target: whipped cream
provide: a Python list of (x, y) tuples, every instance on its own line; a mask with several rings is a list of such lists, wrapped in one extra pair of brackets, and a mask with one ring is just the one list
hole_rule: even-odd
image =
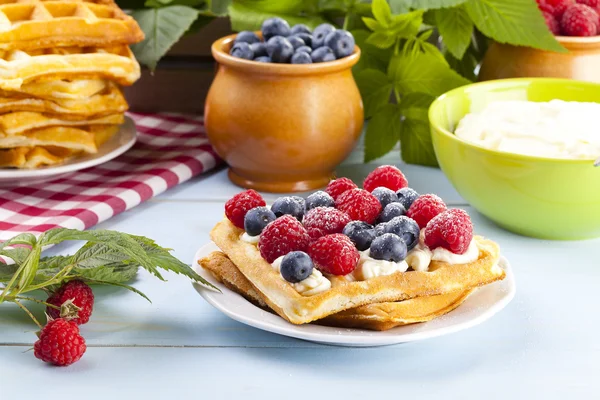
[(410, 251), (409, 250), (406, 260), (407, 264), (415, 271), (428, 271), (432, 258), (432, 252), (424, 243), (420, 242)]
[(460, 122), (455, 132), (458, 137), (486, 148), (517, 154), (567, 159), (596, 159), (600, 154), (600, 133), (597, 128), (600, 124), (600, 104), (587, 102), (569, 102), (558, 100), (547, 102), (534, 102), (520, 100), (493, 102), (480, 112), (467, 114)]
[(462, 254), (453, 253), (445, 248), (439, 247), (433, 250), (431, 259), (436, 261), (440, 261), (445, 262), (451, 264), (464, 264), (476, 261), (479, 256), (479, 249), (475, 241), (476, 240), (472, 240), (466, 252)]
[[(331, 289), (331, 283), (317, 268), (313, 268), (312, 274), (305, 279), (297, 283), (291, 283), (291, 284), (297, 292), (304, 296), (309, 296), (320, 293), (327, 290)], [(281, 263), (284, 257), (282, 256), (275, 259), (271, 265), (274, 269), (279, 272), (281, 267)]]
[(390, 275), (397, 272), (403, 272), (407, 271), (409, 266), (405, 261), (395, 262), (391, 261), (374, 259), (370, 257), (369, 250), (361, 251), (359, 263), (354, 272), (354, 277), (359, 280), (366, 280), (374, 277)]
[(240, 240), (241, 240), (248, 243), (255, 244), (255, 245), (258, 244), (260, 237), (260, 235), (254, 236), (249, 235), (247, 232), (245, 232), (240, 236)]

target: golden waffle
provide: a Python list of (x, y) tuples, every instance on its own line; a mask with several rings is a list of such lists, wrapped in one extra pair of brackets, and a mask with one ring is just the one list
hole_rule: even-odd
[(18, 50), (0, 51), (0, 89), (8, 91), (18, 91), (23, 85), (41, 78), (45, 80), (68, 79), (104, 79), (111, 80), (126, 86), (133, 84), (140, 76), (140, 67), (127, 45), (107, 48), (82, 47), (57, 48), (26, 51)]
[(52, 100), (61, 99), (85, 99), (90, 97), (103, 91), (107, 88), (108, 82), (101, 79), (56, 80), (41, 80), (28, 83), (21, 86), (18, 91), (6, 91), (0, 90), (0, 97), (12, 97), (20, 95), (25, 95), (33, 97)]
[[(404, 325), (429, 321), (453, 310), (463, 303), (474, 289), (439, 295), (419, 297), (402, 301), (370, 304), (347, 310), (329, 316), (321, 320), (314, 321), (318, 324), (339, 327), (367, 329), (381, 331)], [(223, 252), (213, 252), (207, 257), (199, 261), (200, 265), (228, 288), (240, 294), (255, 305), (265, 309), (269, 309), (263, 294), (254, 287)]]
[(13, 149), (0, 150), (0, 167), (18, 168), (23, 169), (31, 169), (59, 164), (72, 157), (78, 154), (78, 152), (66, 149), (47, 147), (49, 148), (39, 147), (21, 147)]
[(96, 118), (73, 120), (65, 119), (55, 115), (36, 112), (13, 112), (0, 115), (0, 137), (17, 135), (30, 130), (53, 126), (77, 126), (100, 125), (118, 125), (124, 123), (124, 113), (113, 114)]
[(144, 35), (137, 23), (134, 19), (123, 12), (112, 0), (99, 0), (95, 1), (79, 0), (58, 1), (36, 0), (0, 0), (0, 48), (5, 50), (50, 48), (56, 46), (103, 46), (119, 44), (126, 45), (136, 43), (144, 39)]
[(331, 289), (311, 296), (302, 296), (268, 263), (264, 260), (255, 245), (239, 240), (244, 231), (236, 227), (228, 220), (224, 219), (215, 226), (211, 232), (211, 238), (217, 245), (233, 262), (250, 282), (263, 294), (268, 305), (282, 317), (295, 324), (308, 323), (342, 311), (367, 304), (398, 301), (416, 297), (436, 295), (459, 291), (464, 291), (505, 278), (505, 273), (497, 264), (499, 257), (499, 247), (493, 242), (479, 237), (475, 239), (480, 251), (479, 258), (474, 263), (453, 265), (436, 261), (432, 261), (429, 272), (411, 271), (373, 278), (363, 281), (352, 281), (342, 277), (326, 276), (331, 282)]
[(0, 113), (6, 113), (18, 111), (25, 111), (43, 113), (60, 114), (63, 118), (80, 119), (83, 117), (96, 117), (126, 112), (128, 105), (120, 89), (115, 85), (110, 83), (105, 91), (82, 100), (63, 99), (57, 100), (50, 100), (19, 96), (9, 97), (0, 97)]

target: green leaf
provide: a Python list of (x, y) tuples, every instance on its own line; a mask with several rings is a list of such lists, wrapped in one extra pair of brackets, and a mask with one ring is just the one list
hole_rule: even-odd
[(395, 35), (400, 38), (406, 38), (414, 36), (418, 33), (423, 23), (423, 18), (424, 10), (417, 10), (409, 13), (394, 16), (393, 21), (390, 28)]
[(133, 287), (119, 282), (113, 281), (92, 280), (88, 280), (88, 283), (97, 284), (101, 284), (114, 286), (124, 288), (135, 293), (139, 295), (151, 303), (151, 301), (144, 293)]
[(363, 100), (365, 112), (365, 118), (370, 118), (380, 109), (384, 106), (389, 103), (391, 91), (393, 87), (386, 74), (379, 70), (373, 69), (366, 69), (355, 74), (355, 79)]
[(450, 52), (446, 52), (445, 58), (452, 69), (467, 79), (474, 81), (476, 78), (475, 72), (477, 67), (479, 64), (479, 60), (471, 51), (467, 50), (462, 59), (459, 60), (454, 57)]
[(463, 7), (455, 7), (455, 8), (436, 10), (434, 15), (439, 32), (446, 46), (452, 55), (458, 59), (462, 59), (471, 42), (474, 26), (469, 16)]
[(389, 0), (389, 3), (392, 13), (396, 15), (397, 14), (402, 14), (406, 13), (410, 11), (410, 6), (411, 0)]
[(352, 31), (356, 43), (361, 50), (361, 56), (357, 64), (353, 67), (353, 71), (356, 72), (366, 69), (376, 69), (382, 71), (386, 71), (392, 53), (392, 49), (381, 49), (373, 45), (366, 42), (371, 33), (366, 30), (362, 29)]
[(389, 78), (395, 83), (395, 88), (402, 94), (417, 92), (424, 93), (434, 96), (438, 96), (453, 88), (471, 83), (469, 81), (451, 69), (448, 65), (441, 61), (434, 55), (422, 53), (408, 55), (404, 54), (394, 57), (390, 63), (388, 74)]
[(0, 256), (4, 256), (9, 258), (13, 261), (18, 265), (23, 264), (31, 251), (31, 248), (20, 247), (15, 248), (7, 249), (0, 250)]
[(398, 106), (394, 104), (387, 104), (382, 108), (372, 117), (368, 123), (365, 135), (365, 147), (364, 162), (368, 162), (381, 157), (391, 151), (398, 141), (401, 133), (401, 115)]
[(209, 10), (214, 14), (220, 16), (226, 16), (228, 11), (228, 7), (229, 7), (233, 0), (207, 0), (207, 5)]
[(388, 27), (392, 22), (392, 15), (390, 7), (386, 0), (372, 0), (372, 12), (376, 20), (384, 27)]
[(396, 41), (396, 38), (391, 31), (378, 31), (373, 33), (368, 37), (366, 42), (375, 46), (379, 48), (384, 49), (392, 47)]
[(156, 67), (158, 60), (164, 56), (167, 52), (184, 34), (198, 17), (199, 12), (193, 8), (187, 6), (175, 5), (165, 7), (152, 9), (136, 10), (131, 14), (138, 22), (145, 35), (145, 39), (140, 43), (132, 45), (132, 49), (135, 54), (138, 61), (152, 69)]
[(72, 258), (71, 263), (80, 269), (101, 267), (102, 266), (113, 263), (121, 263), (128, 259), (128, 255), (124, 254), (120, 250), (103, 243), (95, 243), (89, 242), (79, 250), (78, 250)]
[(286, 20), (291, 25), (302, 23), (307, 25), (312, 28), (327, 21), (319, 15), (305, 15), (295, 14), (300, 11), (293, 9), (287, 10), (289, 13), (281, 13), (276, 10), (277, 2), (271, 1), (272, 7), (268, 4), (261, 7), (256, 6), (255, 2), (248, 1), (244, 2), (234, 1), (229, 7), (229, 15), (231, 22), (232, 29), (235, 31), (250, 30), (259, 30), (264, 20), (269, 18), (278, 16)]
[(434, 57), (438, 59), (438, 61), (448, 66), (447, 60), (444, 57), (444, 56), (438, 48), (434, 45), (430, 43), (425, 41), (419, 40), (420, 50), (424, 53)]
[(375, 31), (384, 29), (384, 28), (379, 22), (372, 18), (367, 17), (363, 17), (362, 19), (365, 24), (370, 30)]
[(432, 9), (447, 8), (456, 6), (464, 3), (468, 0), (394, 0), (399, 1), (406, 3), (409, 8), (416, 9)]
[(79, 270), (76, 271), (77, 277), (85, 280), (96, 281), (102, 281), (102, 283), (121, 283), (131, 281), (137, 274), (139, 267), (135, 265), (128, 265), (118, 264), (113, 266), (106, 266), (103, 268), (95, 268)]
[(559, 44), (546, 25), (541, 13), (534, 0), (469, 0), (465, 5), (468, 14), (479, 30), (498, 42), (524, 46), (560, 52), (567, 51)]
[(437, 167), (438, 165), (431, 139), (431, 135), (428, 120), (406, 118), (404, 121), (401, 134), (401, 152), (402, 160), (408, 163)]
[(405, 118), (412, 119), (428, 120), (428, 110), (435, 97), (422, 93), (418, 93), (414, 92), (406, 95), (401, 98), (400, 109)]
[(4, 242), (0, 243), (0, 249), (10, 246), (17, 245), (25, 245), (34, 246), (37, 242), (37, 238), (33, 234), (29, 233), (22, 233)]

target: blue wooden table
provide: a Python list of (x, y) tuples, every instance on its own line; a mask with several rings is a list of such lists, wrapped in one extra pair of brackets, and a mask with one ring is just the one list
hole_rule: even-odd
[[(58, 398), (61, 390), (86, 399), (167, 399), (171, 398), (260, 399), (308, 399), (313, 398), (346, 399), (411, 398), (420, 399), (460, 398), (465, 399), (579, 399), (600, 398), (600, 264), (599, 260), (600, 240), (573, 242), (549, 242), (521, 237), (502, 230), (476, 212), (457, 194), (439, 170), (399, 164), (412, 185), (420, 193), (436, 192), (450, 205), (465, 208), (471, 215), (478, 233), (496, 240), (513, 266), (517, 283), (517, 296), (507, 308), (487, 322), (463, 332), (415, 343), (388, 347), (359, 349), (322, 346), (257, 330), (231, 320), (208, 305), (185, 278), (168, 273), (166, 284), (141, 271), (133, 285), (152, 298), (152, 304), (128, 291), (105, 287), (96, 288), (96, 306), (90, 323), (81, 328), (89, 347), (82, 360), (67, 369), (47, 366), (26, 352), (35, 340), (35, 325), (13, 304), (0, 305), (0, 399), (27, 399)], [(210, 228), (223, 217), (223, 203), (240, 189), (228, 182), (224, 169), (199, 177), (98, 226), (151, 237), (163, 246), (173, 248), (175, 256), (190, 263), (197, 248), (208, 242)], [(362, 165), (353, 157), (339, 169), (339, 174), (361, 180), (374, 166)], [(64, 244), (50, 250), (48, 254), (67, 254), (77, 249), (75, 244)], [(41, 319), (43, 309), (33, 307)]]

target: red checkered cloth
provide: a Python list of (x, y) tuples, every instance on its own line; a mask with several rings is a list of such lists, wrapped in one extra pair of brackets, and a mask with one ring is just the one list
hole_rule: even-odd
[(122, 212), (128, 210), (168, 189), (216, 166), (220, 161), (206, 138), (202, 117), (193, 117), (176, 114), (150, 114), (128, 113), (137, 125), (138, 137), (136, 145), (129, 151), (113, 160), (101, 165), (64, 176), (52, 181), (22, 187), (0, 188), (0, 242), (25, 231), (37, 234), (56, 227), (63, 227), (83, 230), (89, 228)]

